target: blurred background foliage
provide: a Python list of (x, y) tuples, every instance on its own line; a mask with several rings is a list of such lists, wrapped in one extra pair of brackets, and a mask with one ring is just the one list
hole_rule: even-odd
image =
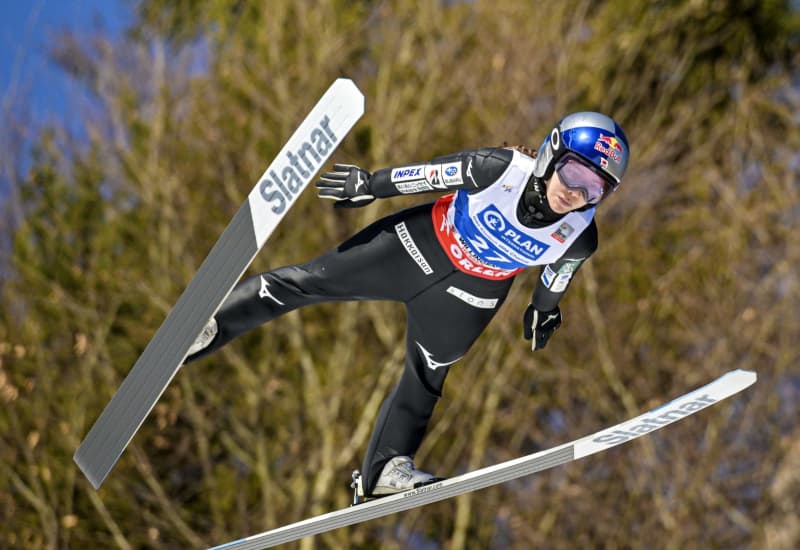
[[(526, 1), (142, 0), (130, 32), (121, 40), (67, 34), (52, 43), (52, 55), (86, 92), (81, 136), (56, 122), (33, 143), (31, 168), (22, 172), (14, 154), (0, 160), (15, 184), (3, 216), (17, 221), (4, 233), (0, 325), (0, 546), (12, 548), (183, 548), (217, 544), (348, 505), (350, 471), (358, 466), (379, 404), (400, 375), (404, 333), (403, 308), (393, 303), (326, 304), (290, 314), (179, 373), (99, 492), (91, 489), (70, 458), (268, 162), (334, 78), (352, 77), (367, 96), (367, 111), (334, 158), (373, 169), (504, 142), (536, 146), (561, 115), (574, 110), (601, 110), (613, 115), (627, 130), (634, 158), (624, 185), (598, 212), (601, 248), (581, 271), (562, 305), (566, 323), (544, 351), (532, 355), (518, 325), (538, 272), (520, 275), (506, 306), (469, 354), (453, 371), (417, 462), (424, 469), (449, 476), (575, 439), (661, 403), (736, 367), (758, 371), (759, 383), (740, 397), (629, 445), (519, 481), (296, 543), (298, 548), (798, 547), (800, 543), (800, 368), (800, 241), (799, 22), (797, 9), (788, 0)], [(250, 268), (255, 272), (307, 259), (328, 249), (373, 219), (428, 197), (397, 198), (352, 211), (334, 211), (307, 190)], [(2, 131), (13, 133), (15, 120), (10, 116)]]

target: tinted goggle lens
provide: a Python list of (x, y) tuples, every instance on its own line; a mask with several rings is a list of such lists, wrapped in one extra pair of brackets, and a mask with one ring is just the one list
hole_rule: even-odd
[(608, 181), (576, 157), (570, 155), (566, 155), (557, 162), (556, 171), (562, 183), (571, 190), (581, 192), (588, 203), (593, 204), (599, 203), (613, 188)]

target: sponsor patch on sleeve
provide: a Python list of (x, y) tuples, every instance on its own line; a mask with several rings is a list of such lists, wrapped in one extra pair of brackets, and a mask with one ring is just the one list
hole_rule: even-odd
[(550, 289), (553, 292), (561, 292), (565, 291), (572, 277), (573, 273), (571, 272), (569, 273), (559, 274), (556, 276), (552, 286)]
[(548, 264), (544, 269), (541, 276), (541, 280), (550, 291), (557, 293), (565, 291), (575, 271), (580, 264), (582, 260), (569, 260), (556, 271)]
[(398, 191), (402, 194), (410, 194), (428, 191), (431, 191), (433, 188), (425, 181), (410, 181), (406, 182), (397, 182), (395, 186)]
[(433, 186), (426, 179), (426, 165), (420, 165), (418, 166), (407, 166), (393, 169), (391, 173), (391, 180), (394, 184), (397, 190), (402, 194), (410, 194), (424, 192), (433, 190)]
[(558, 273), (561, 274), (565, 274), (574, 273), (581, 264), (584, 258), (579, 259), (571, 260), (565, 260), (561, 267), (559, 268)]
[(544, 269), (541, 276), (541, 280), (548, 289), (550, 289), (556, 274), (548, 264)]
[(440, 169), (441, 165), (428, 165), (425, 170), (425, 179), (433, 188), (440, 189), (444, 189), (445, 187), (443, 183), (441, 178)]
[(442, 181), (446, 187), (461, 186), (463, 183), (461, 163), (459, 160), (458, 162), (442, 164), (441, 169)]
[(423, 172), (425, 166), (405, 166), (407, 167), (396, 168), (391, 171), (391, 179), (392, 183), (419, 180), (424, 180), (425, 176)]

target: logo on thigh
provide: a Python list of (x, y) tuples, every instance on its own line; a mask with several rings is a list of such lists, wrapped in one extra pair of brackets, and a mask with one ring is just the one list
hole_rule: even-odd
[(417, 246), (408, 229), (404, 221), (395, 225), (395, 230), (402, 244), (408, 253), (426, 275), (432, 274), (433, 270), (429, 263)]
[(274, 301), (279, 305), (283, 306), (285, 304), (276, 298), (271, 292), (269, 288), (269, 283), (262, 274), (261, 277), (261, 286), (259, 292), (259, 297), (263, 299), (268, 298)]
[(474, 295), (459, 288), (452, 286), (448, 286), (447, 292), (471, 306), (482, 309), (494, 309), (497, 305), (498, 299), (483, 298)]
[(419, 348), (426, 362), (428, 369), (435, 370), (442, 367), (448, 367), (456, 362), (462, 358), (460, 356), (454, 360), (447, 362), (440, 362), (435, 360), (432, 353), (427, 350), (424, 346), (417, 341), (416, 340), (416, 344)]

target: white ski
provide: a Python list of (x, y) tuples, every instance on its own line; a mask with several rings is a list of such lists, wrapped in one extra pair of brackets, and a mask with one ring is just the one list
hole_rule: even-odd
[(208, 321), (216, 312), (275, 228), (298, 197), (364, 112), (364, 96), (350, 79), (337, 79), (329, 88), (266, 170), (215, 245), (163, 323), (145, 349), (74, 455), (75, 461), (95, 488), (99, 488), (187, 356), (190, 347)]
[(352, 524), (358, 523), (481, 489), (554, 467), (607, 449), (627, 442), (677, 421), (739, 392), (756, 382), (756, 372), (741, 370), (733, 370), (706, 385), (644, 414), (588, 436), (554, 448), (478, 470), (403, 493), (381, 498), (312, 518), (215, 547), (211, 550), (253, 550), (271, 547)]

